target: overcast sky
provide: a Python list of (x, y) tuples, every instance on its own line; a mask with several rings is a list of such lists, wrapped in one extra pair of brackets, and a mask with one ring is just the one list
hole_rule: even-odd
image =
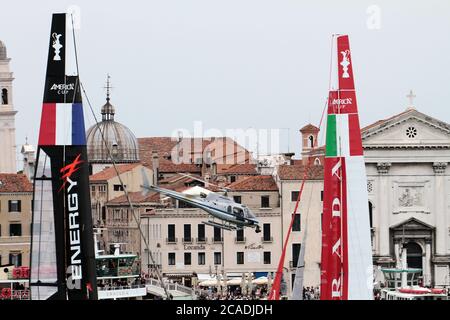
[[(107, 72), (111, 74), (113, 87), (112, 100), (117, 112), (116, 119), (130, 127), (138, 137), (151, 136), (169, 136), (180, 127), (193, 131), (194, 121), (202, 121), (204, 129), (262, 128), (290, 128), (290, 150), (298, 152), (300, 148), (299, 129), (307, 123), (318, 124), (328, 91), (331, 34), (336, 33), (349, 34), (350, 38), (361, 121), (363, 126), (403, 111), (408, 105), (407, 94), (412, 88), (417, 96), (415, 104), (419, 111), (450, 123), (450, 1), (360, 1), (239, 0), (79, 1), (22, 1), (2, 1), (0, 16), (0, 39), (6, 43), (15, 78), (14, 87), (15, 108), (19, 111), (16, 119), (17, 144), (21, 145), (28, 135), (30, 143), (36, 144), (39, 127), (51, 17), (52, 12), (64, 12), (71, 4), (80, 7), (81, 22), (78, 34), (81, 77), (97, 112), (105, 102), (104, 86)], [(283, 151), (287, 151), (287, 131), (283, 129)], [(86, 114), (87, 125), (93, 125), (92, 115)]]

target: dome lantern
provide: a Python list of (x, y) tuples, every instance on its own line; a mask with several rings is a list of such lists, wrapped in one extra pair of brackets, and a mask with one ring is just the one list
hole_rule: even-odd
[(114, 106), (110, 103), (110, 89), (112, 88), (110, 85), (110, 76), (108, 73), (107, 78), (107, 84), (105, 88), (107, 91), (106, 104), (102, 107), (101, 111), (102, 117), (102, 121), (107, 121), (109, 120), (114, 121), (115, 110)]

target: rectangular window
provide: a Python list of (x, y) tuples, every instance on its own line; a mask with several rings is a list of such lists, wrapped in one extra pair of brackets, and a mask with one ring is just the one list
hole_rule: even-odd
[(205, 225), (203, 224), (198, 224), (198, 241), (200, 242), (204, 242), (206, 240), (205, 235)]
[(21, 212), (21, 201), (19, 200), (9, 200), (8, 205), (9, 203), (9, 212)]
[(324, 195), (324, 191), (321, 191), (321, 201), (323, 201)]
[(270, 197), (268, 196), (261, 196), (261, 208), (270, 208)]
[(190, 242), (192, 241), (191, 234), (191, 224), (185, 224), (184, 227), (184, 242)]
[(301, 215), (299, 214), (295, 214), (292, 230), (293, 231), (301, 231)]
[(168, 265), (172, 265), (171, 266), (176, 264), (176, 258), (175, 253), (168, 253)]
[(301, 244), (292, 244), (292, 251), (293, 263), (293, 267), (297, 267), (298, 263), (298, 259), (300, 254), (301, 246)]
[(230, 182), (232, 183), (236, 182), (236, 176), (230, 176)]
[(241, 204), (242, 202), (242, 197), (240, 196), (233, 196), (234, 203), (235, 202)]
[(217, 227), (214, 227), (214, 241), (217, 242), (221, 242), (221, 228)]
[(297, 202), (299, 195), (299, 191), (292, 191), (291, 194), (291, 201), (293, 202)]
[(217, 265), (221, 265), (222, 261), (221, 263), (221, 252), (214, 252), (214, 264)]
[(244, 230), (242, 229), (238, 229), (236, 232), (236, 241), (239, 242), (243, 242), (244, 240)]
[(115, 185), (114, 186), (113, 185), (114, 191), (124, 191), (124, 187), (126, 188), (125, 184), (124, 186), (120, 185)]
[(184, 253), (184, 265), (189, 266), (187, 265), (191, 265), (191, 253)]
[(264, 254), (263, 260), (264, 258), (264, 264), (271, 264), (271, 252), (264, 252), (264, 253), (263, 256)]
[(169, 224), (168, 227), (168, 240), (169, 242), (173, 242), (177, 241), (175, 239), (175, 225), (173, 224)]
[(10, 236), (13, 237), (22, 236), (22, 225), (20, 224), (10, 224)]
[(206, 263), (206, 257), (204, 252), (199, 252), (198, 255), (198, 265), (205, 265)]
[(267, 242), (267, 241), (271, 241), (271, 225), (269, 224), (264, 224), (263, 227), (263, 240)]
[(237, 264), (240, 265), (244, 264), (244, 252), (237, 252)]
[(22, 254), (20, 253), (10, 253), (9, 256), (9, 263), (10, 265), (14, 265), (16, 267), (21, 267), (22, 265)]

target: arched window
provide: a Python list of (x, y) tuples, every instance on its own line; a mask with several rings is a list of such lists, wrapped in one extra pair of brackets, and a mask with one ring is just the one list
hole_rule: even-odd
[(373, 206), (371, 202), (369, 200), (368, 204), (369, 208), (369, 217), (370, 227), (372, 230), (373, 226)]
[(313, 148), (314, 146), (314, 138), (311, 134), (308, 138), (308, 143), (310, 148)]
[(318, 158), (316, 158), (314, 162), (314, 165), (319, 166), (321, 165), (320, 159)]
[(2, 103), (3, 105), (7, 105), (8, 103), (8, 90), (4, 88), (3, 90), (2, 88)]

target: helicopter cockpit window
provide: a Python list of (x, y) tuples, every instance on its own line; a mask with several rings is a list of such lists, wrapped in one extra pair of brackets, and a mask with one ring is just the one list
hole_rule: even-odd
[(241, 208), (237, 207), (234, 207), (233, 210), (234, 214), (235, 214), (239, 216), (244, 216), (244, 212)]
[(245, 216), (245, 217), (250, 218), (255, 218), (254, 213), (253, 215), (247, 207), (244, 208)]

